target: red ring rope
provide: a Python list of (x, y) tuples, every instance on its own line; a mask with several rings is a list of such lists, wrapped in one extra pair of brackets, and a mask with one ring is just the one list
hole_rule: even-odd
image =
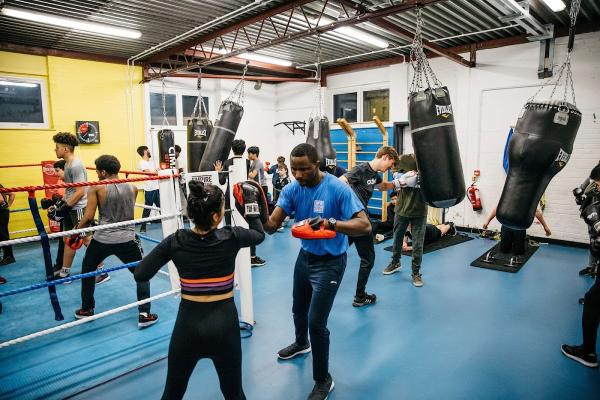
[[(10, 168), (33, 167), (39, 167), (43, 164), (40, 162), (41, 163), (31, 164), (26, 164), (4, 165), (0, 165), (0, 169), (5, 168)], [(143, 175), (154, 176), (158, 174), (154, 172), (129, 171), (127, 170), (122, 170), (118, 172), (120, 173), (130, 175)], [(96, 168), (92, 167), (86, 167), (87, 170), (96, 170)]]
[(179, 177), (177, 173), (176, 175), (158, 176), (139, 178), (105, 180), (96, 182), (83, 182), (73, 183), (53, 184), (33, 186), (6, 188), (0, 188), (0, 193), (27, 192), (49, 189), (53, 189), (77, 187), (97, 186), (101, 185), (121, 183), (157, 180), (161, 180)]
[(37, 167), (41, 166), (41, 163), (36, 163), (38, 164), (27, 164), (9, 165), (0, 165), (0, 168), (10, 168), (29, 167)]

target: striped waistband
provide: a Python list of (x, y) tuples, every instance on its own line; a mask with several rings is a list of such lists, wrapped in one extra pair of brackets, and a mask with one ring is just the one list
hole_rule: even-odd
[(188, 301), (207, 303), (208, 302), (215, 302), (225, 300), (233, 297), (233, 289), (231, 291), (223, 294), (213, 295), (197, 295), (181, 294), (181, 298)]

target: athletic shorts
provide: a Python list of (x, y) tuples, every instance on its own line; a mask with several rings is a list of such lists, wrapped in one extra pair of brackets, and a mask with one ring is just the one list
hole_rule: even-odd
[[(63, 219), (63, 230), (68, 231), (73, 230), (75, 227), (83, 217), (86, 209), (82, 208), (83, 209), (73, 209), (70, 211), (68, 216)], [(88, 236), (92, 235), (91, 231), (84, 236)]]

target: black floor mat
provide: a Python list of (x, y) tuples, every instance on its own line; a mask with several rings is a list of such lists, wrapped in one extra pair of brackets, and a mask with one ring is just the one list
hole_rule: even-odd
[[(539, 246), (532, 246), (528, 243), (524, 254), (516, 257), (518, 262), (512, 266), (509, 265), (510, 261), (513, 256), (512, 254), (502, 253), (499, 250), (500, 243), (498, 243), (471, 263), (471, 266), (501, 271), (514, 273), (518, 272), (534, 253), (538, 250)], [(494, 259), (490, 262), (483, 261), (491, 250)]]
[[(425, 246), (424, 245), (423, 254), (425, 254), (447, 247), (455, 245), (469, 241), (474, 238), (464, 234), (459, 233), (454, 236), (444, 236), (439, 240), (435, 242)], [(411, 256), (413, 252), (409, 251), (410, 252), (403, 252), (401, 253), (407, 256)], [(392, 246), (389, 246), (383, 249), (387, 251), (392, 251)]]

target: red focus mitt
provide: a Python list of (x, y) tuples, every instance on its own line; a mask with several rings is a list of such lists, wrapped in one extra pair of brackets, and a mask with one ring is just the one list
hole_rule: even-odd
[(66, 239), (66, 245), (70, 247), (71, 249), (76, 250), (77, 250), (82, 247), (83, 243), (83, 237), (78, 234), (73, 234)]
[(325, 228), (324, 220), (319, 216), (313, 218), (304, 220), (294, 224), (291, 230), (293, 237), (304, 239), (331, 239), (336, 237), (336, 232)]
[(256, 217), (260, 217), (262, 223), (266, 223), (269, 217), (268, 204), (264, 193), (261, 186), (256, 182), (252, 180), (248, 180), (234, 185), (233, 194), (235, 199), (236, 207), (240, 214), (246, 218), (254, 216)]

